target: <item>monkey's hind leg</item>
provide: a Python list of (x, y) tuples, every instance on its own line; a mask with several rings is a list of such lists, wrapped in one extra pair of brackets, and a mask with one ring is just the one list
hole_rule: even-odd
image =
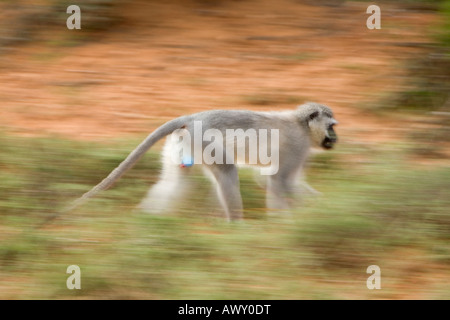
[(186, 196), (191, 188), (190, 186), (192, 181), (189, 178), (190, 172), (192, 168), (183, 168), (172, 160), (171, 155), (173, 144), (168, 140), (164, 148), (162, 156), (163, 168), (158, 182), (150, 188), (145, 198), (143, 199), (138, 207), (146, 212), (154, 214), (162, 214), (167, 213), (176, 208)]
[(291, 207), (292, 198), (293, 190), (293, 184), (292, 177), (286, 176), (281, 173), (277, 173), (277, 174), (269, 177), (267, 182), (267, 186), (266, 205), (269, 211), (269, 214), (274, 214), (282, 212), (288, 212)]
[(243, 207), (239, 181), (238, 170), (235, 165), (227, 164), (217, 165), (209, 166), (208, 168), (215, 179), (213, 181), (216, 185), (218, 195), (221, 203), (225, 211), (226, 217), (229, 220), (241, 220), (243, 217)]
[(180, 203), (187, 193), (189, 189), (186, 174), (180, 171), (185, 170), (178, 167), (171, 167), (169, 168), (165, 168), (162, 173), (159, 181), (151, 187), (146, 196), (140, 203), (139, 208), (148, 213), (159, 214), (165, 213), (176, 208), (176, 205)]

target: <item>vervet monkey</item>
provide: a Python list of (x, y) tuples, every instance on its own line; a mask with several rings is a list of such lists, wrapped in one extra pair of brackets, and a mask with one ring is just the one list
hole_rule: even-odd
[[(337, 123), (330, 108), (317, 103), (306, 103), (291, 111), (269, 112), (258, 112), (239, 110), (213, 110), (180, 117), (166, 123), (152, 133), (115, 169), (101, 182), (66, 209), (71, 210), (99, 192), (108, 188), (139, 160), (157, 141), (169, 135), (163, 150), (162, 158), (163, 166), (160, 179), (149, 191), (147, 197), (140, 203), (140, 208), (148, 212), (157, 212), (168, 208), (180, 198), (189, 187), (189, 182), (186, 178), (191, 172), (190, 166), (200, 164), (216, 186), (221, 203), (229, 220), (238, 220), (242, 218), (242, 206), (237, 166), (248, 165), (268, 169), (263, 174), (267, 175), (267, 207), (271, 209), (289, 209), (294, 186), (312, 146), (330, 150), (337, 141), (337, 136), (333, 128)], [(257, 144), (259, 148), (265, 144), (266, 159), (268, 151), (275, 160), (271, 163), (262, 161), (260, 156), (250, 161), (252, 148)], [(202, 139), (200, 143), (194, 141), (194, 146), (186, 139), (179, 138), (195, 136), (199, 134)], [(229, 137), (230, 129), (240, 133)], [(211, 137), (205, 138), (210, 132), (214, 133), (214, 141)], [(269, 131), (277, 133), (276, 135), (264, 136)], [(209, 152), (209, 159), (200, 159)], [(255, 144), (250, 141), (252, 137), (257, 139)], [(214, 142), (214, 148), (210, 147)]]

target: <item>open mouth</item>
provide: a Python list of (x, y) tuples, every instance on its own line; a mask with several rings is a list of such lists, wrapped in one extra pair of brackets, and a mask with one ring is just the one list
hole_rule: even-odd
[(324, 139), (322, 143), (322, 147), (326, 149), (330, 149), (333, 148), (335, 141), (327, 137), (327, 138)]

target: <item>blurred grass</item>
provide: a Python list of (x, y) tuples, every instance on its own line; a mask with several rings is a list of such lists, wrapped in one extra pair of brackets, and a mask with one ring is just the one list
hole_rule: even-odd
[[(216, 208), (202, 202), (208, 195), (204, 178), (198, 178), (199, 187), (179, 211), (167, 216), (155, 216), (136, 211), (135, 207), (159, 172), (158, 155), (151, 152), (115, 186), (75, 211), (58, 219), (43, 229), (32, 231), (27, 229), (93, 186), (115, 167), (137, 143), (137, 141), (117, 141), (110, 145), (105, 145), (52, 138), (42, 139), (12, 137), (2, 134), (0, 141), (1, 152), (0, 217), (0, 297), (4, 299), (42, 298), (171, 299), (298, 299), (385, 298), (406, 297), (414, 293), (425, 298), (449, 298), (448, 281), (432, 282), (443, 274), (448, 276), (450, 223), (448, 191), (450, 187), (450, 170), (446, 167), (430, 169), (407, 163), (405, 149), (394, 152), (359, 146), (340, 145), (337, 150), (317, 155), (313, 158), (307, 174), (310, 184), (325, 194), (317, 198), (306, 198), (292, 216), (283, 215), (267, 217), (263, 207), (264, 191), (254, 180), (251, 171), (241, 171), (241, 187), (245, 203), (246, 222), (230, 224), (215, 216)], [(375, 292), (365, 288), (366, 268), (373, 263), (379, 265), (383, 273), (383, 290)], [(72, 264), (80, 265), (82, 275), (82, 290), (66, 289), (66, 267)], [(354, 155), (367, 157), (370, 161), (350, 161)], [(411, 282), (411, 267), (415, 276), (424, 279), (419, 283)]]
[[(44, 0), (34, 3), (27, 0), (19, 0), (17, 1), (6, 1), (0, 2), (0, 10), (10, 13), (0, 23), (0, 43), (3, 49), (9, 47), (31, 42), (36, 43), (44, 42), (45, 45), (56, 46), (73, 46), (81, 44), (87, 41), (98, 39), (104, 31), (111, 30), (123, 22), (120, 10), (122, 5), (128, 1), (108, 0), (80, 0), (75, 3), (69, 0)], [(84, 32), (67, 32), (66, 25), (66, 20), (70, 15), (66, 13), (68, 7), (74, 4), (78, 5), (81, 11), (82, 19), (81, 27)]]
[[(413, 130), (408, 134), (411, 142), (416, 144), (411, 150), (413, 154), (438, 158), (447, 156), (447, 152), (450, 141), (450, 65), (450, 0), (442, 0), (430, 1), (414, 0), (403, 2), (418, 10), (425, 10), (424, 5), (437, 11), (440, 21), (432, 30), (433, 37), (430, 43), (425, 44), (426, 51), (415, 58), (407, 61), (402, 67), (408, 74), (402, 88), (380, 97), (367, 104), (369, 112), (396, 119), (403, 116), (419, 116), (420, 128)], [(426, 124), (425, 128), (421, 124)]]
[[(446, 112), (450, 111), (449, 97), (450, 87), (450, 54), (450, 0), (441, 0), (428, 3), (438, 10), (436, 11), (441, 20), (434, 28), (432, 32), (434, 36), (433, 42), (428, 44), (428, 50), (413, 60), (408, 60), (404, 67), (407, 71), (409, 75), (408, 79), (403, 88), (376, 102), (371, 105), (372, 111), (385, 113), (394, 112), (392, 111), (421, 114), (434, 111)], [(426, 1), (413, 1), (413, 3), (420, 3)]]

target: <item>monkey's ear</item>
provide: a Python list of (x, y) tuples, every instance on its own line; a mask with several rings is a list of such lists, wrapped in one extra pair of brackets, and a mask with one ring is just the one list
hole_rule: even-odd
[(310, 121), (314, 119), (319, 116), (319, 112), (317, 111), (314, 112), (309, 115), (309, 119), (308, 120)]

